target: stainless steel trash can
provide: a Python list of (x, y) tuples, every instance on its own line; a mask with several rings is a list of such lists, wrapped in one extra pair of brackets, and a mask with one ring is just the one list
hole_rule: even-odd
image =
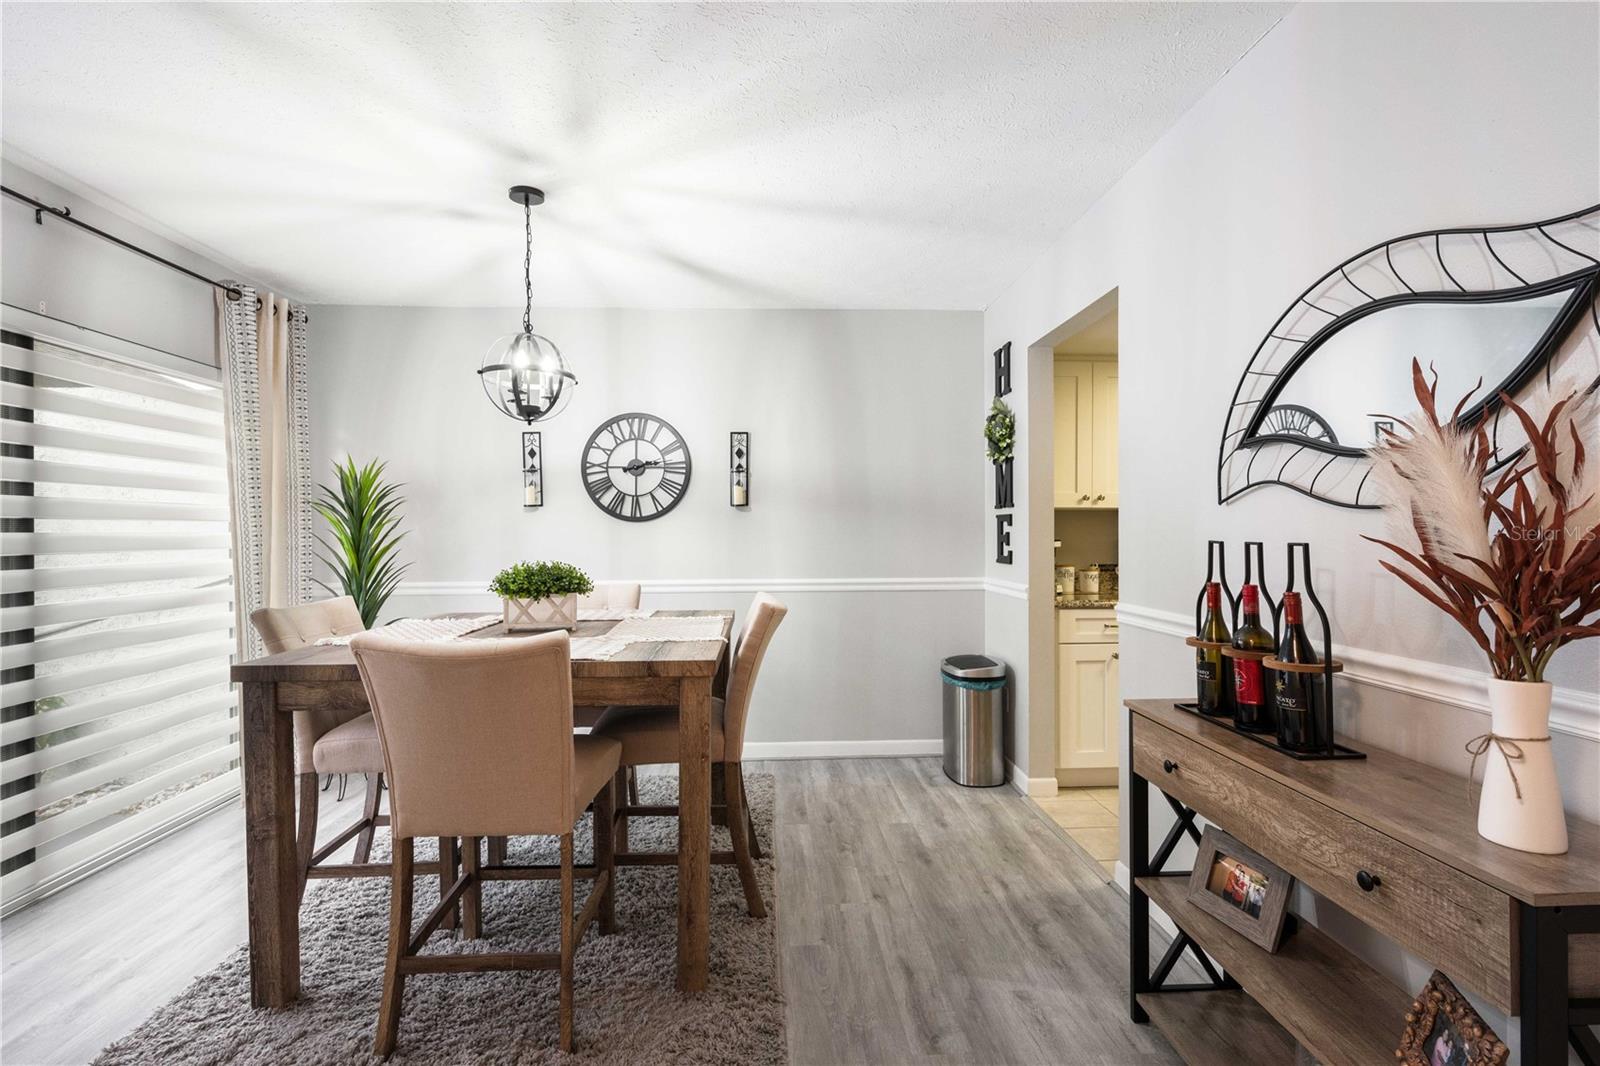
[(1005, 783), (1004, 754), (1005, 664), (983, 655), (957, 655), (942, 660), (944, 772), (950, 779), (963, 786), (990, 787)]

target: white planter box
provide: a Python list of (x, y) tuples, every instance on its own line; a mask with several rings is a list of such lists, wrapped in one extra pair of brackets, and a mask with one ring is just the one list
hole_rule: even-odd
[(513, 631), (537, 631), (575, 628), (577, 621), (577, 594), (571, 594), (560, 598), (528, 599), (502, 598), (504, 623), (506, 628)]

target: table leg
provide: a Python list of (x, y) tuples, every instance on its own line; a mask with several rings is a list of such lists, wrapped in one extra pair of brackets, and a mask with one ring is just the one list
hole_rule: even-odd
[(245, 808), (248, 917), (252, 1007), (285, 1007), (298, 998), (300, 989), (300, 953), (298, 919), (298, 872), (296, 863), (292, 715), (278, 711), (276, 685), (267, 681), (242, 684), (242, 753)]
[(677, 988), (688, 993), (703, 991), (707, 982), (709, 929), (711, 780), (710, 741), (711, 677), (689, 677), (680, 681), (679, 704), (679, 745), (678, 958)]

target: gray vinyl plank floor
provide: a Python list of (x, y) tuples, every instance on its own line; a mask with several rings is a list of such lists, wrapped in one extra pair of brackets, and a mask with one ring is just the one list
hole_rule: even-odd
[[(791, 1062), (801, 1066), (865, 1063), (1176, 1063), (1178, 1059), (1156, 1031), (1127, 1021), (1126, 899), (1036, 806), (1009, 789), (964, 789), (945, 779), (936, 759), (776, 761), (747, 767), (777, 777), (778, 932)], [(242, 812), (236, 804), (0, 923), (0, 1057), (9, 1065), (83, 1063), (233, 951), (245, 939)], [(358, 811), (359, 788), (343, 803), (324, 802), (323, 825), (342, 826)]]

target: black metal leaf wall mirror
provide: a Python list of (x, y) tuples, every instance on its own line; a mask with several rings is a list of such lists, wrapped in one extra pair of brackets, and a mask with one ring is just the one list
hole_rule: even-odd
[[(1482, 381), (1474, 402), (1462, 415), (1463, 425), (1491, 419), (1491, 438), (1501, 447), (1499, 393), (1516, 395), (1540, 379), (1586, 390), (1600, 384), (1600, 292), (1600, 204), (1562, 217), (1524, 225), (1437, 230), (1393, 238), (1347, 259), (1312, 284), (1281, 315), (1257, 348), (1234, 391), (1219, 450), (1218, 501), (1223, 504), (1260, 485), (1280, 485), (1343, 507), (1377, 507), (1369, 484), (1367, 453), (1387, 416), (1403, 416), (1417, 406), (1410, 387), (1412, 358), (1440, 374), (1440, 399), (1461, 397)], [(1513, 449), (1514, 427), (1509, 428), (1504, 449)]]

